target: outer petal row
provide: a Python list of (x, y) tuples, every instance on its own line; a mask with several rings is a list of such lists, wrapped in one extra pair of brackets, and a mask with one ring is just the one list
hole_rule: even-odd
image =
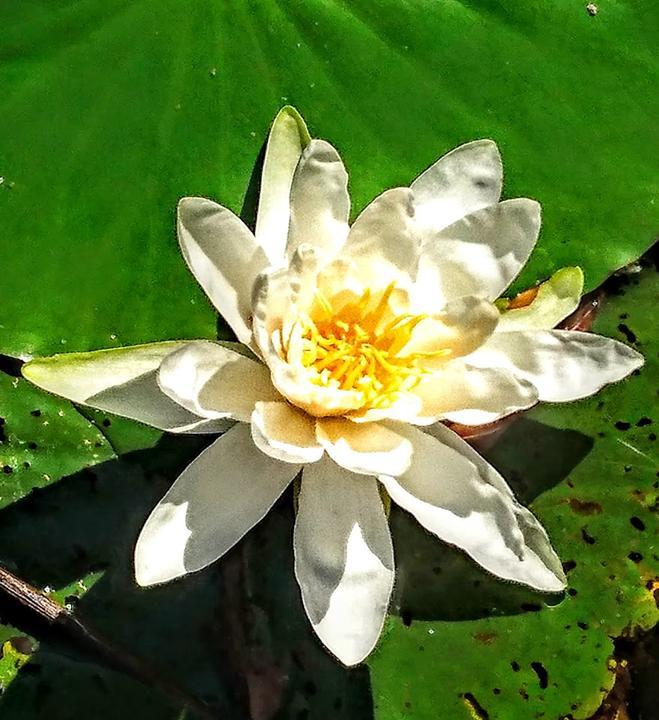
[(23, 375), (37, 386), (75, 402), (133, 419), (163, 430), (174, 432), (219, 432), (228, 428), (227, 421), (204, 418), (186, 409), (171, 399), (160, 390), (157, 380), (157, 370), (166, 356), (186, 346), (186, 342), (165, 342), (84, 353), (71, 353), (33, 360), (25, 364), (22, 369)]
[(136, 579), (141, 586), (161, 583), (205, 567), (223, 555), (255, 524), (262, 519), (300, 469), (296, 466), (275, 461), (254, 449), (248, 425), (238, 424), (218, 439), (195, 459), (179, 477), (148, 518), (138, 540), (135, 552)]
[(23, 375), (37, 386), (73, 401), (136, 420), (165, 431), (207, 433), (224, 431), (232, 424), (230, 420), (248, 420), (257, 402), (281, 398), (272, 386), (266, 366), (231, 349), (228, 342), (222, 345), (205, 341), (179, 341), (158, 343), (84, 353), (73, 353), (32, 360), (23, 366)]
[(375, 646), (383, 625), (394, 581), (394, 565), (393, 550), (387, 521), (375, 478), (356, 476), (325, 460), (304, 468), (294, 535), (295, 570), (305, 608), (314, 629), (324, 644), (346, 665), (353, 665), (364, 659)]
[(239, 218), (226, 208), (204, 198), (184, 198), (179, 202), (177, 227), (180, 246), (184, 257), (195, 277), (222, 316), (226, 319), (240, 341), (245, 344), (251, 344), (251, 293), (255, 278), (268, 264), (266, 254), (251, 232)]
[(558, 559), (540, 526), (532, 515), (521, 508), (501, 477), (462, 440), (443, 425), (436, 425), (431, 429), (432, 435), (407, 427), (400, 430), (414, 445), (413, 461), (408, 471), (397, 478), (381, 474), (380, 479), (395, 502), (410, 512), (422, 525), (442, 539), (460, 547), (485, 568), (500, 577), (521, 582), (543, 591), (561, 591), (565, 585), (565, 578)]
[(537, 388), (539, 400), (554, 402), (572, 401), (592, 395), (606, 384), (619, 381), (641, 366), (644, 361), (641, 355), (623, 343), (594, 334), (559, 330), (507, 332), (494, 334), (484, 345), (464, 360), (471, 365), (486, 368), (502, 368), (531, 383)]

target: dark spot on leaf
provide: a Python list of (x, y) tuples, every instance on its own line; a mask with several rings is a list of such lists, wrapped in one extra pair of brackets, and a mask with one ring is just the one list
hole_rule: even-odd
[(501, 692), (500, 688), (495, 687), (492, 691), (494, 695), (499, 695)]
[(519, 692), (520, 696), (525, 700), (529, 700), (529, 696), (525, 689), (521, 688), (520, 687)]
[(3, 471), (5, 474), (9, 474), (13, 473), (13, 469), (12, 467), (8, 465), (4, 465), (3, 467)]
[(29, 469), (31, 467), (29, 462), (28, 461), (24, 461), (23, 464), (22, 463), (24, 469)]
[(632, 466), (626, 465), (624, 467), (624, 472), (627, 473), (632, 471)]
[(535, 661), (530, 664), (532, 668), (538, 677), (539, 683), (541, 689), (546, 689), (548, 685), (548, 675), (547, 671), (544, 666), (539, 662)]
[(597, 501), (583, 501), (576, 498), (570, 498), (568, 502), (571, 509), (576, 513), (582, 515), (590, 515), (602, 513), (602, 506)]
[(109, 428), (111, 424), (111, 420), (107, 418), (104, 418), (102, 422), (102, 426), (107, 428), (108, 426)]
[(604, 407), (604, 401), (602, 401), (600, 400), (597, 404), (596, 409), (597, 411), (601, 411)]
[(653, 441), (655, 441), (657, 437), (655, 433), (650, 433), (648, 436), (648, 440)]
[(407, 627), (411, 626), (413, 618), (411, 612), (408, 610), (403, 610), (401, 613), (401, 617), (403, 624)]
[(632, 425), (628, 422), (622, 421), (616, 421), (614, 425), (617, 429), (623, 431), (627, 431), (631, 426)]
[(432, 568), (432, 570), (433, 574), (437, 575), (441, 573), (442, 571), (441, 567), (437, 566), (436, 566)]
[(480, 704), (472, 694), (467, 692), (463, 696), (465, 703), (470, 707), (473, 712), (474, 716), (480, 720), (489, 720), (489, 714)]
[(589, 626), (586, 622), (580, 621), (577, 622), (578, 627), (582, 629), (583, 630), (588, 630)]
[(634, 562), (636, 563), (640, 563), (643, 559), (643, 555), (639, 552), (635, 551), (633, 551), (628, 554), (628, 558)]
[(473, 637), (479, 642), (483, 644), (487, 645), (491, 644), (493, 640), (497, 637), (497, 633), (493, 632), (487, 632), (483, 631), (475, 633)]
[(630, 343), (635, 343), (637, 339), (635, 334), (625, 323), (620, 323), (618, 326), (618, 330), (625, 336), (626, 340)]
[(577, 595), (578, 593), (578, 591), (574, 588), (569, 588), (567, 591), (568, 594), (573, 597)]
[(622, 320), (624, 320), (628, 318), (628, 313), (623, 313), (619, 315), (619, 318)]
[(511, 667), (514, 672), (518, 672), (520, 670), (520, 666), (518, 662), (514, 661), (511, 662)]
[(543, 608), (540, 604), (534, 603), (521, 603), (520, 608), (525, 611), (535, 612), (539, 611)]
[(304, 684), (303, 691), (306, 696), (312, 696), (317, 693), (317, 689), (315, 683), (310, 680)]
[(36, 450), (38, 446), (37, 447), (37, 443), (33, 442), (29, 442), (28, 444), (28, 448), (31, 450)]
[(595, 538), (590, 535), (585, 527), (584, 526), (581, 530), (581, 535), (584, 542), (591, 545), (595, 543), (596, 542), (596, 538)]
[(645, 530), (645, 525), (641, 519), (636, 516), (631, 516), (630, 521), (631, 525), (638, 530), (641, 531)]
[(29, 413), (34, 417), (39, 417), (41, 416), (41, 412), (38, 408), (34, 410)]
[(568, 573), (575, 568), (577, 563), (573, 560), (567, 560), (562, 564), (563, 570), (566, 574)]
[(636, 424), (637, 427), (642, 427), (647, 426), (652, 424), (652, 419), (648, 417), (644, 416), (637, 421)]

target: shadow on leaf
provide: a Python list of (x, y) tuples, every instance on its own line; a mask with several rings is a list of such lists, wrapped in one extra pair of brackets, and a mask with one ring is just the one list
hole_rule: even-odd
[[(292, 492), (286, 493), (266, 519), (222, 559), (205, 570), (169, 584), (148, 589), (137, 588), (133, 578), (132, 556), (135, 542), (146, 516), (183, 468), (203, 449), (210, 439), (197, 436), (164, 436), (153, 450), (138, 451), (71, 476), (38, 491), (0, 512), (0, 563), (37, 587), (72, 587), (67, 601), (76, 606), (76, 615), (114, 643), (139, 656), (187, 689), (191, 694), (217, 708), (219, 718), (265, 720), (276, 717), (372, 718), (372, 703), (367, 669), (346, 670), (325, 652), (307, 624), (293, 572), (292, 535), (293, 521)], [(30, 720), (47, 716), (55, 720), (80, 712), (101, 720), (118, 718), (118, 710), (155, 720), (173, 715), (167, 700), (153, 691), (98, 664), (63, 638), (19, 609), (0, 601), (1, 620), (39, 638), (39, 649), (2, 696), (3, 719)], [(79, 600), (74, 596), (78, 580), (92, 572), (102, 572), (102, 577)]]

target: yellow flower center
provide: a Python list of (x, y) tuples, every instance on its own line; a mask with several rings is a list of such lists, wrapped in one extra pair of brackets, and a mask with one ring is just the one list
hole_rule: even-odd
[(316, 291), (313, 316), (304, 315), (296, 323), (284, 348), (287, 361), (292, 362), (292, 345), (297, 348), (296, 354), (304, 367), (314, 370), (311, 379), (316, 385), (348, 391), (360, 391), (363, 395), (363, 407), (389, 407), (401, 392), (409, 391), (417, 385), (426, 371), (418, 363), (419, 359), (449, 354), (450, 350), (401, 354), (411, 337), (415, 327), (428, 316), (405, 314), (394, 316), (388, 303), (395, 288), (393, 283), (375, 295), (368, 289), (359, 297), (337, 307), (320, 292)]

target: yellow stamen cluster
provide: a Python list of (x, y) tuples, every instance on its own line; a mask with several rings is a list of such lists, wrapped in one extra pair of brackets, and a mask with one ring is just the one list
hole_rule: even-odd
[[(312, 381), (318, 385), (343, 390), (358, 391), (363, 394), (363, 407), (388, 407), (400, 393), (411, 390), (420, 381), (425, 371), (417, 365), (420, 358), (448, 354), (448, 350), (401, 355), (415, 328), (428, 316), (405, 314), (392, 317), (389, 302), (395, 287), (392, 283), (375, 295), (368, 289), (358, 298), (336, 307), (321, 293), (317, 291), (312, 316), (306, 315), (299, 319), (290, 336), (297, 335), (295, 343), (303, 366), (313, 370)], [(291, 338), (284, 346), (286, 360), (292, 361)]]

